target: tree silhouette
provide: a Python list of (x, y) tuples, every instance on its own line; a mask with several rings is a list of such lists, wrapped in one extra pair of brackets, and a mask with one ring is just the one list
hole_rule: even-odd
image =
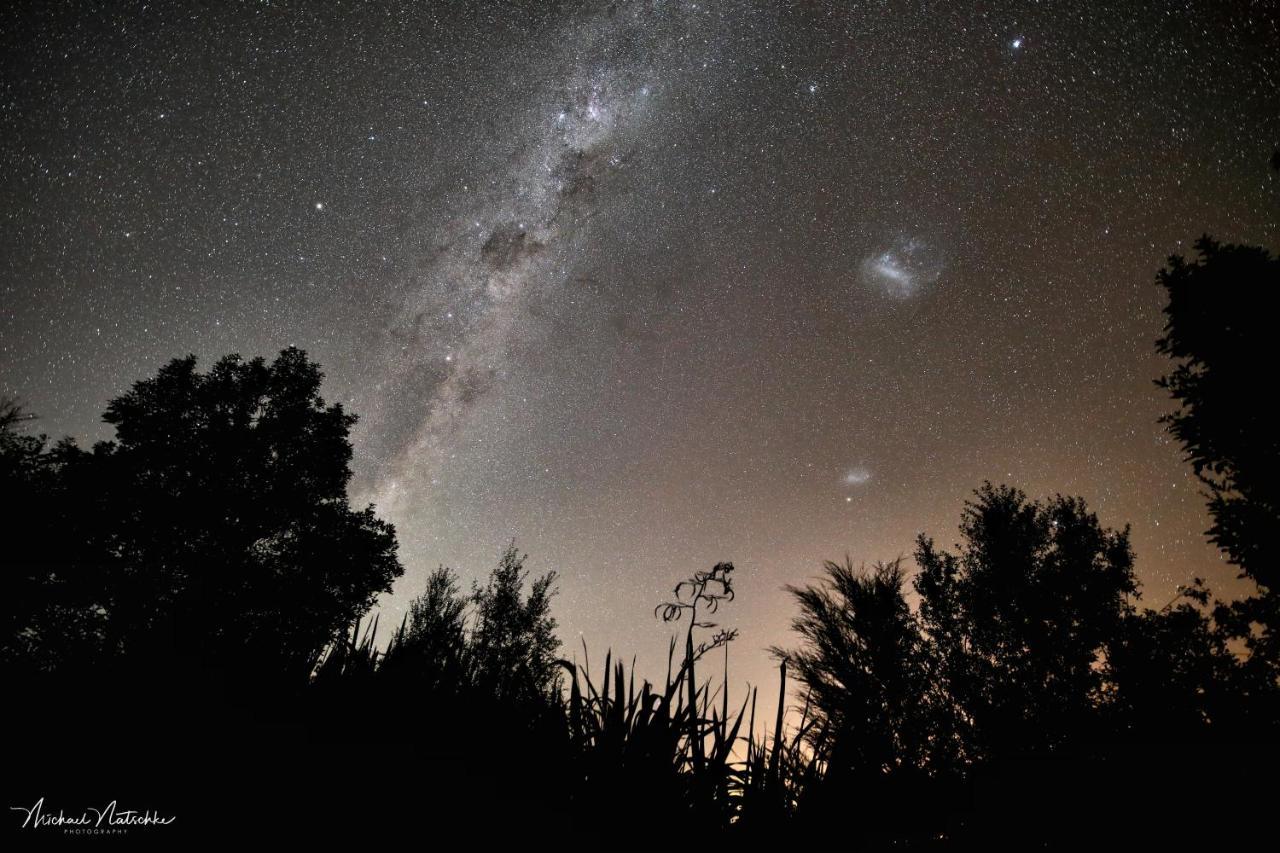
[(201, 375), (194, 356), (174, 360), (109, 404), (104, 419), (116, 429), (116, 439), (84, 452), (68, 441), (36, 454), (30, 442), (19, 455), (30, 470), (24, 487), (44, 491), (40, 503), (67, 544), (54, 550), (52, 560), (28, 552), (25, 570), (45, 591), (31, 619), (7, 636), (6, 643), (44, 646), (69, 623), (88, 620), (94, 624), (94, 639), (61, 660), (47, 661), (50, 668), (90, 663), (120, 672), (166, 667), (176, 674), (208, 669), (231, 682), (284, 685), (305, 681), (326, 641), (368, 608), (401, 572), (393, 529), (367, 509), (351, 510), (346, 496), (351, 450), (347, 435), (356, 418), (319, 397), (322, 372), (298, 349), (286, 349), (272, 363), (227, 356)]
[(25, 410), (24, 406), (15, 398), (4, 396), (0, 398), (0, 436), (4, 436), (1, 440), (7, 440), (16, 434), (16, 429), (19, 424), (36, 419), (35, 415)]
[(1156, 381), (1180, 406), (1163, 419), (1204, 486), (1212, 523), (1207, 536), (1243, 574), (1257, 584), (1258, 594), (1216, 607), (1214, 618), (1221, 633), (1241, 640), (1250, 653), (1237, 674), (1245, 699), (1240, 703), (1254, 731), (1275, 734), (1280, 723), (1280, 435), (1271, 412), (1273, 405), (1263, 383), (1280, 369), (1270, 327), (1280, 303), (1280, 260), (1259, 247), (1223, 245), (1204, 235), (1195, 245), (1199, 257), (1193, 263), (1175, 255), (1157, 277), (1167, 295), (1166, 324), (1156, 350), (1175, 361), (1172, 372)]
[(84, 672), (100, 660), (104, 633), (106, 595), (97, 527), (102, 517), (89, 471), (92, 459), (67, 438), (50, 447), (47, 436), (23, 434), (22, 424), (33, 419), (14, 400), (7, 400), (0, 411), (0, 492), (6, 499), (4, 518), (7, 529), (3, 569), (0, 573), (0, 607), (3, 613), (3, 633), (0, 637), (0, 663), (9, 673), (34, 675), (58, 669)]
[(938, 549), (931, 538), (919, 536), (915, 557), (920, 569), (914, 584), (920, 599), (920, 617), (938, 662), (940, 676), (959, 713), (967, 756), (977, 763), (1007, 756), (1062, 754), (1094, 732), (1096, 704), (1104, 687), (1103, 657), (1106, 648), (1120, 637), (1133, 606), (1126, 599), (1137, 591), (1127, 531), (1105, 530), (1081, 499), (1058, 496), (1045, 503), (1029, 501), (1020, 490), (987, 483), (966, 503), (961, 524), (962, 543), (956, 555)]
[(527, 555), (520, 555), (513, 544), (506, 549), (484, 586), (475, 585), (472, 594), (475, 618), (468, 648), (468, 658), (474, 679), (481, 688), (502, 700), (535, 701), (558, 694), (561, 670), (558, 660), (559, 639), (555, 636), (556, 620), (550, 615), (550, 602), (555, 593), (556, 572), (550, 572), (534, 580), (526, 598), (523, 588), (529, 573), (522, 567)]
[(1103, 708), (1120, 739), (1132, 741), (1166, 742), (1179, 741), (1188, 744), (1204, 739), (1213, 729), (1219, 732), (1237, 732), (1247, 717), (1244, 698), (1240, 690), (1238, 668), (1224, 638), (1204, 612), (1209, 600), (1208, 591), (1199, 579), (1183, 589), (1160, 611), (1148, 609), (1131, 613), (1124, 629), (1106, 649), (1106, 670), (1109, 683)]
[(461, 591), (456, 574), (442, 565), (429, 576), (426, 590), (412, 601), (403, 629), (396, 638), (394, 650), (388, 652), (387, 665), (402, 669), (424, 689), (438, 693), (455, 692), (470, 681), (465, 620), (466, 600)]
[[(400, 572), (392, 528), (347, 502), (352, 416), (318, 396), (322, 374), (299, 350), (286, 350), (273, 362), (225, 357), (202, 375), (193, 357), (176, 360), (111, 403), (105, 415), (117, 437), (90, 450), (24, 433), (22, 408), (0, 400), (0, 483), (9, 497), (0, 664), (27, 717), (20, 730), (43, 733), (22, 748), (45, 761), (49, 737), (81, 722), (74, 696), (107, 683), (123, 700), (109, 727), (115, 744), (97, 753), (114, 769), (139, 735), (176, 745), (169, 762), (219, 788), (227, 784), (205, 770), (229, 754), (236, 769), (251, 757), (289, 767), (287, 795), (299, 809), (331, 788), (333, 744), (376, 759), (389, 730), (397, 733), (394, 761), (431, 770), (413, 785), (367, 791), (361, 810), (411, 811), (438, 774), (451, 814), (500, 808), (513, 828), (553, 821), (594, 838), (618, 826), (619, 805), (650, 815), (674, 838), (813, 839), (835, 830), (847, 845), (904, 846), (1018, 836), (1032, 843), (1063, 839), (1063, 825), (1126, 827), (1132, 803), (1215, 782), (1237, 772), (1232, 762), (1193, 760), (1241, 737), (1252, 751), (1266, 749), (1279, 718), (1274, 658), (1266, 655), (1271, 543), (1254, 541), (1267, 527), (1272, 485), (1254, 476), (1261, 405), (1238, 402), (1240, 364), (1214, 323), (1234, 323), (1181, 312), (1161, 346), (1183, 362), (1165, 384), (1184, 405), (1170, 420), (1214, 496), (1218, 540), (1265, 594), (1209, 614), (1209, 593), (1198, 580), (1160, 610), (1141, 610), (1127, 530), (1107, 530), (1079, 497), (1032, 501), (1016, 489), (985, 484), (965, 506), (954, 553), (918, 537), (912, 608), (901, 559), (864, 569), (829, 562), (819, 583), (785, 588), (798, 605), (798, 648), (782, 650), (780, 704), (769, 737), (757, 738), (755, 692), (729, 707), (727, 647), (738, 634), (709, 620), (734, 595), (732, 563), (693, 573), (654, 614), (684, 629), (671, 641), (666, 682), (652, 685), (609, 655), (599, 682), (588, 664), (560, 660), (553, 615), (554, 571), (532, 581), (513, 543), (486, 580), (464, 594), (454, 571), (437, 568), (384, 650), (364, 613)], [(269, 710), (228, 723), (225, 704), (161, 702), (172, 689), (226, 684)], [(805, 691), (799, 724), (785, 725), (788, 668)], [(721, 689), (696, 674), (707, 653), (725, 649)], [(263, 801), (281, 794), (277, 779), (239, 779)], [(1257, 812), (1262, 797), (1229, 789)], [(1205, 296), (1178, 291), (1180, 307)], [(1192, 346), (1197, 322), (1210, 344)], [(1237, 661), (1240, 637), (1254, 653)]]
[(1176, 361), (1172, 372), (1156, 381), (1180, 404), (1178, 409), (1163, 418), (1209, 493), (1209, 509), (1214, 521), (1208, 535), (1246, 575), (1266, 589), (1280, 588), (1280, 432), (1273, 417), (1274, 402), (1258, 381), (1275, 376), (1280, 365), (1271, 328), (1280, 305), (1280, 261), (1259, 247), (1222, 245), (1206, 236), (1195, 243), (1200, 259), (1190, 263), (1175, 255), (1157, 277), (1168, 296), (1164, 334), (1157, 342), (1157, 351)]

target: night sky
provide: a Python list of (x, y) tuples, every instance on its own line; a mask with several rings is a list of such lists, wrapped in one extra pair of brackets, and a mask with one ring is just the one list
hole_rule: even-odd
[(105, 403), (175, 356), (268, 355), (300, 345), (326, 369), (325, 395), (359, 413), (353, 491), (396, 524), (407, 571), (382, 613), (395, 622), (438, 563), (481, 579), (513, 536), (533, 571), (561, 573), (555, 610), (567, 648), (639, 654), (642, 672), (662, 676), (668, 632), (652, 613), (677, 579), (726, 559), (738, 565), (738, 598), (721, 616), (740, 630), (731, 677), (774, 689), (766, 646), (785, 642), (794, 607), (779, 587), (816, 577), (823, 559), (871, 561), (907, 554), (920, 530), (952, 544), (964, 498), (986, 478), (1038, 494), (1081, 494), (1111, 527), (1130, 523), (1148, 604), (1158, 607), (1195, 574), (1227, 594), (1235, 574), (1202, 539), (1208, 522), (1192, 473), (1155, 419), (1171, 405), (1151, 382), (1167, 368), (1152, 346), (1163, 323), (1155, 271), (1205, 231), (1224, 241), (1280, 245), (1280, 182), (1266, 163), (1280, 136), (1280, 11), (1269, 2), (891, 2), (769, 3), (225, 3), (194, 10), (172, 3), (37, 3), (0, 11), (0, 390), (19, 394), (47, 434), (106, 439)]

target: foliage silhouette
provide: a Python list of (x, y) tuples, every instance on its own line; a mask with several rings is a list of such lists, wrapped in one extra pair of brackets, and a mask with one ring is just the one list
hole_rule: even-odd
[(19, 424), (35, 419), (35, 414), (26, 411), (20, 401), (12, 397), (0, 397), (0, 436), (0, 440), (9, 440), (16, 435), (16, 429)]
[(347, 435), (356, 418), (318, 396), (322, 373), (300, 350), (287, 349), (272, 363), (227, 356), (202, 375), (193, 356), (175, 360), (109, 404), (103, 420), (115, 427), (116, 439), (84, 452), (68, 439), (46, 450), (44, 438), (6, 438), (4, 452), (7, 487), (24, 493), (30, 531), (9, 570), (25, 584), (23, 613), (12, 614), (2, 643), (6, 660), (28, 662), (38, 670), (104, 668), (120, 675), (165, 667), (177, 672), (206, 669), (231, 682), (261, 687), (304, 683), (326, 641), (361, 613), (401, 574), (393, 529), (367, 509), (351, 510), (346, 496), (351, 450)]
[[(746, 701), (732, 714), (727, 693), (728, 644), (737, 636), (737, 630), (719, 630), (707, 641), (694, 644), (694, 630), (712, 630), (719, 626), (704, 619), (734, 598), (731, 563), (720, 563), (677, 584), (673, 600), (656, 606), (654, 614), (671, 624), (688, 615), (683, 659), (675, 669), (677, 638), (671, 638), (665, 684), (659, 689), (645, 679), (636, 692), (634, 660), (629, 678), (621, 660), (611, 667), (612, 653), (606, 655), (601, 689), (595, 687), (584, 645), (584, 664), (561, 662), (571, 675), (568, 708), (570, 740), (579, 781), (570, 794), (583, 831), (604, 831), (612, 821), (609, 803), (621, 801), (639, 812), (661, 815), (664, 831), (675, 837), (704, 837), (725, 829), (741, 818), (745, 765), (733, 759), (746, 713)], [(710, 682), (697, 683), (696, 662), (713, 649), (725, 650), (725, 675), (720, 691), (713, 691)], [(714, 703), (720, 693), (720, 708)]]
[(484, 586), (475, 585), (472, 595), (475, 612), (475, 622), (469, 646), (469, 655), (474, 677), (483, 688), (497, 697), (543, 700), (558, 694), (560, 675), (557, 653), (561, 643), (555, 635), (556, 621), (550, 614), (550, 602), (555, 593), (555, 573), (551, 572), (533, 581), (527, 598), (521, 595), (528, 572), (522, 567), (526, 556), (518, 554), (513, 543), (501, 556), (499, 564)]
[(1250, 652), (1238, 677), (1247, 693), (1248, 725), (1275, 738), (1280, 719), (1280, 432), (1274, 425), (1273, 402), (1258, 380), (1276, 375), (1278, 363), (1270, 326), (1280, 303), (1280, 260), (1259, 247), (1223, 245), (1205, 235), (1195, 245), (1199, 257), (1193, 263), (1175, 255), (1157, 277), (1167, 295), (1166, 324), (1156, 349), (1174, 361), (1173, 371), (1156, 381), (1180, 406), (1163, 419), (1171, 435), (1179, 441), (1205, 489), (1212, 524), (1207, 535), (1257, 588), (1257, 594), (1216, 607), (1217, 630), (1244, 643)]
[(797, 650), (773, 649), (805, 687), (805, 713), (800, 724), (816, 767), (821, 771), (820, 785), (811, 779), (798, 803), (803, 823), (825, 826), (843, 826), (848, 802), (863, 802), (867, 814), (850, 837), (887, 842), (891, 838), (925, 838), (938, 831), (937, 821), (920, 813), (921, 801), (947, 782), (955, 763), (954, 726), (938, 684), (925, 638), (904, 594), (905, 575), (900, 559), (858, 570), (848, 557), (843, 564), (827, 561), (822, 582), (804, 587), (787, 586), (800, 611), (791, 626), (803, 644)]
[(1163, 419), (1172, 435), (1181, 443), (1197, 475), (1209, 492), (1209, 509), (1214, 522), (1208, 535), (1243, 573), (1268, 590), (1280, 587), (1280, 430), (1276, 429), (1273, 400), (1258, 387), (1259, 378), (1273, 376), (1277, 361), (1271, 326), (1280, 304), (1280, 261), (1261, 248), (1220, 244), (1205, 235), (1194, 244), (1200, 258), (1190, 263), (1175, 255), (1157, 277), (1167, 295), (1166, 324), (1156, 349), (1176, 362), (1173, 371), (1156, 381), (1180, 406)]
[(1106, 648), (1107, 687), (1101, 702), (1118, 739), (1149, 742), (1176, 741), (1188, 745), (1209, 740), (1216, 731), (1240, 732), (1248, 719), (1248, 699), (1241, 683), (1242, 670), (1223, 636), (1206, 613), (1210, 593), (1198, 578), (1191, 585), (1181, 588), (1173, 600), (1159, 611), (1148, 609), (1129, 613), (1124, 630)]
[[(1198, 773), (1223, 773), (1243, 737), (1259, 750), (1267, 743), (1243, 723), (1266, 712), (1253, 711), (1243, 668), (1208, 615), (1208, 591), (1197, 581), (1160, 610), (1141, 609), (1127, 530), (1106, 529), (1080, 498), (1058, 496), (1034, 502), (1019, 490), (987, 483), (964, 505), (957, 551), (947, 553), (922, 534), (917, 541), (914, 610), (906, 598), (901, 560), (860, 570), (851, 563), (826, 563), (823, 581), (790, 590), (801, 611), (792, 624), (801, 643), (797, 649), (775, 649), (804, 685), (808, 774), (796, 775), (794, 818), (787, 831), (817, 838), (836, 831), (848, 844), (875, 848), (951, 841), (967, 844), (1002, 839), (1037, 845), (1094, 837), (1101, 831), (1143, 838), (1123, 803), (1157, 802), (1199, 782)], [(864, 806), (857, 822), (847, 819), (851, 801)], [(1225, 757), (1202, 772), (1193, 759)], [(1064, 824), (1066, 817), (1084, 811), (1090, 819)], [(1177, 752), (1168, 757), (1171, 743), (1203, 755)]]
[(429, 576), (426, 590), (411, 602), (406, 621), (386, 657), (386, 666), (402, 669), (420, 682), (425, 689), (435, 692), (447, 692), (470, 680), (466, 624), (466, 601), (461, 593), (458, 578), (452, 570), (441, 566)]
[(903, 595), (904, 574), (899, 561), (874, 566), (870, 572), (859, 572), (848, 559), (844, 564), (825, 562), (826, 584), (801, 588), (786, 587), (799, 604), (800, 614), (791, 625), (805, 644), (799, 651), (776, 650), (807, 688), (815, 722), (809, 742), (826, 756), (828, 778), (843, 774), (878, 776), (905, 767), (923, 767), (926, 763), (929, 696), (921, 691), (929, 680), (923, 637)]
[[(725, 647), (727, 660), (727, 646), (737, 635), (737, 631), (719, 631), (707, 642), (694, 646), (694, 630), (699, 629), (712, 629), (717, 627), (716, 623), (699, 620), (699, 608), (705, 614), (717, 612), (722, 602), (731, 602), (734, 597), (732, 578), (734, 567), (732, 563), (718, 563), (708, 572), (697, 572), (690, 578), (679, 582), (673, 590), (673, 600), (657, 605), (654, 615), (660, 615), (664, 622), (677, 622), (688, 612), (689, 618), (685, 636), (685, 655), (680, 676), (685, 677), (688, 708), (697, 709), (696, 661), (713, 648)], [(703, 761), (703, 739), (699, 736), (697, 716), (691, 715), (689, 722), (689, 740), (695, 772), (701, 770)]]
[[(284, 350), (273, 363), (228, 356), (201, 375), (193, 357), (175, 360), (107, 407), (117, 437), (90, 450), (23, 432), (28, 417), (14, 401), (0, 401), (0, 480), (10, 496), (0, 663), (34, 738), (22, 766), (58, 768), (75, 754), (49, 751), (58, 734), (84, 723), (84, 693), (118, 697), (93, 711), (113, 732), (97, 761), (119, 772), (136, 739), (169, 745), (140, 772), (189, 781), (214, 803), (222, 790), (300, 810), (326, 796), (350, 769), (406, 776), (390, 788), (343, 785), (343, 808), (355, 813), (416, 814), (426, 805), (485, 834), (525, 837), (544, 824), (617, 847), (646, 846), (656, 837), (628, 830), (651, 821), (664, 840), (836, 844), (843, 848), (912, 847), (1014, 840), (1037, 846), (1116, 830), (1138, 835), (1127, 810), (1193, 789), (1202, 806), (1223, 790), (1243, 809), (1262, 808), (1252, 789), (1221, 786), (1244, 766), (1217, 759), (1248, 743), (1248, 761), (1272, 761), (1277, 721), (1275, 647), (1268, 638), (1273, 517), (1263, 409), (1245, 394), (1235, 339), (1242, 302), (1205, 306), (1205, 282), (1245, 280), (1267, 257), (1213, 245), (1196, 272), (1182, 265), (1167, 273), (1172, 308), (1161, 350), (1183, 361), (1164, 383), (1184, 406), (1168, 420), (1211, 492), (1217, 542), (1261, 588), (1257, 599), (1215, 607), (1199, 579), (1159, 610), (1142, 608), (1128, 531), (1105, 528), (1079, 497), (1032, 500), (1016, 488), (984, 484), (962, 510), (959, 544), (950, 552), (919, 536), (911, 578), (902, 559), (865, 568), (829, 561), (819, 582), (785, 588), (798, 607), (795, 648), (779, 648), (778, 706), (770, 724), (756, 718), (758, 690), (730, 698), (728, 650), (739, 634), (710, 620), (735, 598), (733, 563), (693, 573), (653, 613), (684, 635), (671, 638), (665, 681), (653, 685), (608, 653), (597, 682), (584, 646), (582, 662), (563, 660), (552, 610), (557, 573), (532, 578), (513, 542), (485, 581), (464, 592), (458, 574), (440, 566), (382, 647), (371, 605), (401, 573), (393, 528), (347, 501), (352, 415), (320, 398), (321, 371), (298, 350)], [(718, 687), (702, 666), (723, 651)], [(799, 686), (797, 706), (788, 705), (789, 676)]]
[(1105, 530), (1081, 499), (1058, 496), (1045, 503), (1029, 501), (1020, 490), (985, 484), (965, 506), (960, 529), (963, 542), (955, 555), (938, 549), (931, 538), (919, 536), (915, 556), (919, 569), (914, 586), (920, 598), (920, 618), (936, 658), (939, 677), (956, 706), (962, 753), (971, 763), (1020, 755), (1047, 756), (1074, 748), (1080, 740), (1096, 736), (1093, 710), (1104, 688), (1104, 651), (1121, 636), (1137, 588), (1127, 530)]

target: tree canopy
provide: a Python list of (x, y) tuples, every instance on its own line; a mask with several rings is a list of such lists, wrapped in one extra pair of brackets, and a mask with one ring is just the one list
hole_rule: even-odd
[(1280, 363), (1272, 328), (1280, 302), (1280, 260), (1260, 247), (1223, 245), (1205, 235), (1194, 244), (1199, 257), (1191, 262), (1175, 255), (1157, 277), (1167, 294), (1166, 323), (1156, 349), (1174, 361), (1174, 370), (1157, 381), (1179, 405), (1163, 419), (1172, 435), (1181, 443), (1195, 472), (1209, 492), (1209, 508), (1213, 521), (1208, 536), (1249, 577), (1266, 589), (1280, 588), (1280, 429), (1276, 425), (1274, 383)]
[(339, 404), (328, 405), (319, 394), (323, 373), (301, 350), (289, 348), (271, 362), (228, 355), (201, 374), (194, 356), (174, 360), (109, 404), (103, 419), (115, 428), (116, 438), (84, 451), (68, 440), (47, 449), (44, 438), (10, 437), (4, 444), (6, 490), (23, 494), (24, 519), (36, 535), (25, 537), (8, 582), (23, 584), (25, 608), (11, 618), (3, 641), (7, 656), (24, 657), (45, 669), (82, 666), (136, 667), (169, 663), (217, 669), (232, 677), (305, 679), (328, 638), (366, 610), (401, 572), (394, 531), (369, 508), (350, 508), (345, 490), (351, 477), (349, 432), (356, 419)]

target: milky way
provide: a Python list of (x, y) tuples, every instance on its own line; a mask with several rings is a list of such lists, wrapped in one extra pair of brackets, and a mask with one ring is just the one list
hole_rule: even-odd
[(1280, 245), (1280, 186), (1266, 163), (1280, 136), (1280, 42), (1275, 11), (1262, 3), (772, 3), (228, 3), (201, 10), (121, 0), (92, 9), (81, 3), (8, 4), (0, 17), (6, 71), (0, 75), (0, 386), (22, 396), (48, 433), (108, 438), (99, 416), (107, 401), (176, 355), (269, 354), (296, 343), (324, 366), (326, 396), (357, 412), (353, 492), (396, 523), (407, 574), (381, 607), (393, 622), (439, 562), (478, 580), (513, 538), (535, 572), (560, 572), (556, 611), (567, 650), (615, 648), (660, 677), (668, 633), (652, 612), (678, 579), (727, 559), (738, 565), (738, 598), (720, 616), (738, 629), (730, 680), (773, 685), (767, 646), (786, 642), (794, 608), (779, 588), (816, 576), (822, 559), (885, 560), (907, 553), (921, 530), (951, 543), (965, 496), (985, 479), (1085, 497), (1107, 525), (1132, 524), (1139, 573), (1154, 602), (1195, 574), (1227, 592), (1234, 576), (1203, 541), (1206, 518), (1194, 479), (1156, 420), (1170, 406), (1151, 380), (1166, 369), (1152, 347), (1162, 324), (1155, 270), (1206, 230), (1221, 240)]
[[(591, 12), (546, 36), (553, 48), (540, 61), (530, 104), (496, 122), (497, 135), (475, 141), (495, 148), (502, 162), (490, 169), (476, 188), (464, 184), (460, 196), (445, 205), (461, 214), (429, 239), (430, 251), (413, 276), (404, 305), (388, 331), (393, 350), (382, 359), (392, 370), (380, 383), (370, 430), (377, 437), (382, 420), (409, 417), (410, 430), (382, 455), (384, 468), (371, 497), (396, 518), (414, 513), (432, 498), (431, 490), (446, 456), (455, 454), (455, 443), (473, 405), (486, 394), (507, 392), (522, 379), (511, 359), (518, 348), (551, 345), (540, 309), (554, 310), (573, 300), (574, 282), (583, 280), (579, 260), (591, 239), (602, 239), (593, 222), (608, 204), (609, 183), (641, 149), (656, 150), (666, 145), (660, 116), (673, 108), (667, 97), (673, 69), (714, 55), (708, 43), (707, 22), (692, 14), (665, 14), (641, 7), (607, 15)], [(690, 39), (699, 45), (696, 56), (683, 55), (679, 46)]]

